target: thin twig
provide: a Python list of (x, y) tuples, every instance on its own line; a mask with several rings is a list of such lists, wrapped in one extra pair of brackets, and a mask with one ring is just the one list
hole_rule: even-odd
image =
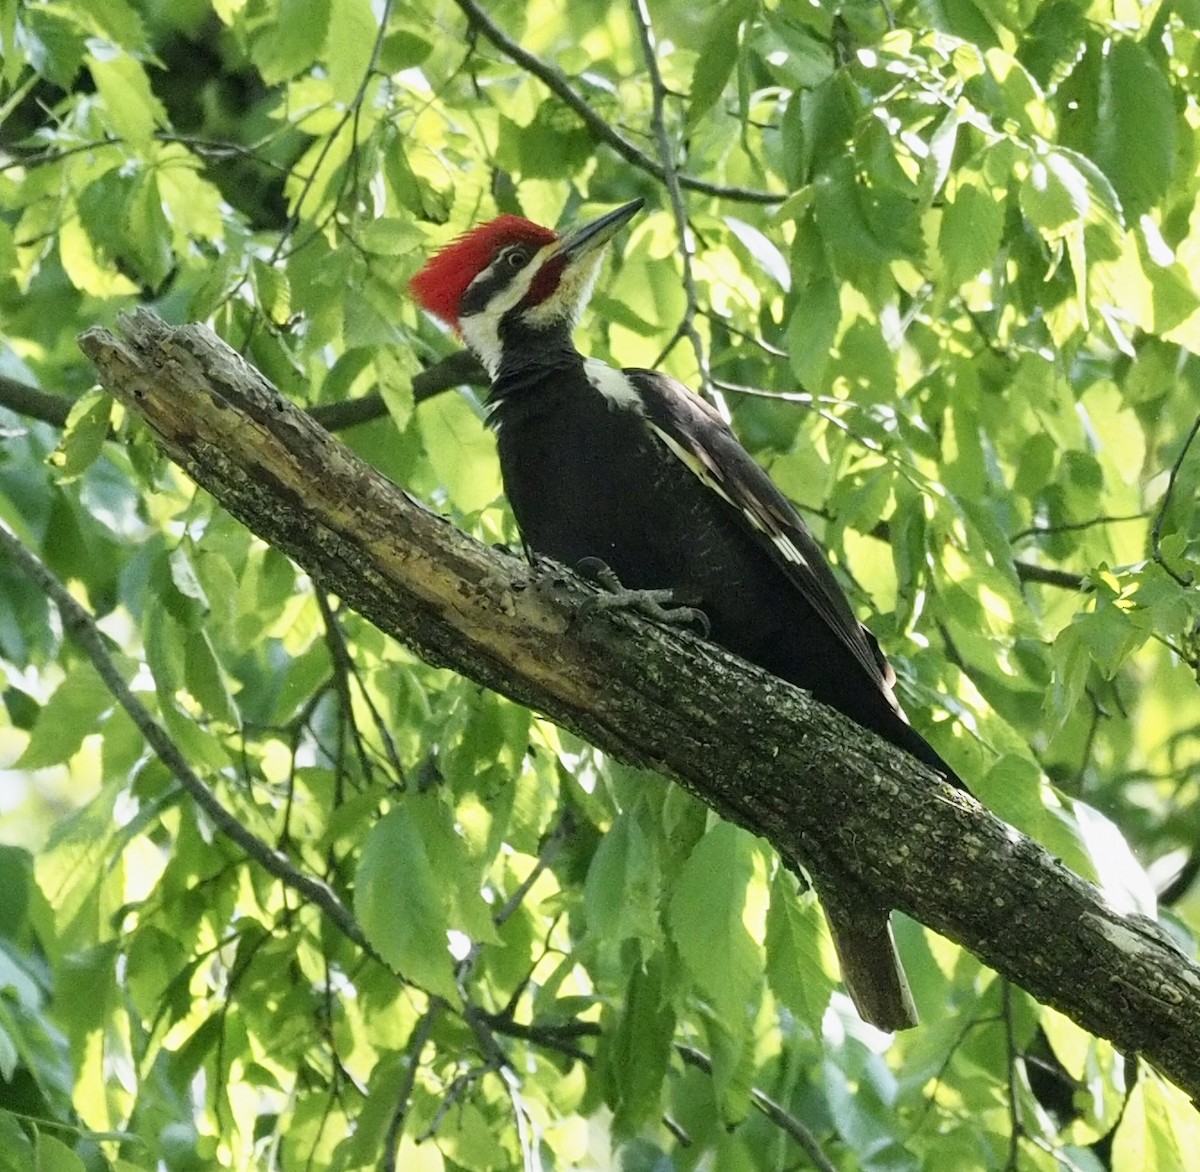
[[(651, 86), (652, 98), (651, 124), (656, 138), (663, 179), (673, 212), (679, 241), (686, 306), (684, 316), (675, 335), (687, 337), (694, 351), (699, 372), (702, 392), (707, 399), (713, 396), (707, 353), (695, 325), (695, 318), (698, 312), (698, 301), (692, 265), (695, 255), (695, 243), (674, 157), (675, 152), (665, 123), (665, 101), (667, 92), (657, 60), (657, 46), (645, 0), (631, 0), (631, 8)], [(728, 409), (722, 400), (719, 405), (728, 420)]]
[(442, 998), (434, 997), (414, 1029), (405, 1052), (405, 1073), (383, 1145), (382, 1172), (396, 1172), (396, 1160), (398, 1146), (406, 1120), (420, 1062), (420, 1057), (446, 1004)]
[(1059, 524), (1031, 526), (1018, 531), (1010, 536), (1009, 540), (1014, 543), (1028, 537), (1050, 536), (1058, 533), (1080, 531), (1103, 525), (1144, 520), (1147, 515), (1144, 511), (1136, 514), (1111, 516), (1103, 515), (1077, 522), (1067, 522)]
[[(794, 1140), (802, 1148), (819, 1172), (837, 1172), (836, 1167), (825, 1154), (815, 1136), (803, 1123), (767, 1094), (756, 1088), (751, 1088), (751, 1099), (755, 1107), (767, 1118)], [(711, 1059), (699, 1049), (677, 1042), (674, 1048), (684, 1062), (711, 1075), (713, 1070)]]
[(58, 608), (65, 628), (90, 660), (113, 697), (128, 714), (154, 752), (213, 823), (227, 837), (269, 873), (323, 911), (344, 936), (373, 957), (379, 958), (350, 911), (328, 885), (297, 870), (286, 856), (270, 847), (241, 824), (194, 772), (171, 737), (132, 692), (117, 667), (91, 614), (75, 600), (62, 582), (17, 537), (4, 521), (0, 521), (0, 545), (12, 563), (18, 566)]
[[(502, 31), (475, 0), (454, 0), (472, 25), (508, 58), (534, 76), (576, 113), (596, 138), (608, 145), (624, 159), (660, 180), (666, 179), (662, 165), (623, 136), (577, 92), (572, 87), (564, 74), (554, 67), (526, 50)], [(681, 185), (692, 190), (734, 201), (772, 205), (783, 203), (788, 194), (712, 183), (683, 173), (679, 178)]]
[(1194, 575), (1189, 571), (1185, 577), (1175, 572), (1166, 562), (1161, 549), (1160, 539), (1162, 526), (1169, 506), (1180, 469), (1200, 429), (1200, 416), (1197, 416), (1170, 472), (1167, 488), (1155, 518), (1152, 530), (1152, 548), (1154, 561), (1162, 567), (1165, 572), (1181, 586), (1188, 588), (1194, 586)]

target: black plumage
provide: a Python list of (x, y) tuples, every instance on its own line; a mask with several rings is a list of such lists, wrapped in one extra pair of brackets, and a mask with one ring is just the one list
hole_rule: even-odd
[[(963, 784), (930, 745), (908, 724), (893, 693), (894, 676), (875, 639), (856, 618), (816, 542), (795, 509), (744, 449), (719, 414), (677, 381), (651, 369), (618, 370), (579, 354), (570, 335), (593, 282), (602, 246), (642, 205), (637, 201), (563, 236), (511, 215), (484, 225), (438, 254), (412, 282), (418, 301), (458, 329), (493, 377), (487, 404), (498, 447), (505, 490), (528, 548), (571, 565), (599, 558), (629, 590), (670, 589), (678, 602), (702, 609), (715, 642), (799, 686), (910, 753), (957, 785)], [(848, 907), (836, 899), (826, 901), (848, 986), (864, 1017), (889, 1030), (915, 1024), (915, 1012), (891, 942), (886, 909)]]
[(597, 557), (630, 589), (670, 588), (709, 617), (713, 641), (807, 690), (960, 785), (952, 770), (902, 716), (892, 690), (893, 674), (874, 637), (855, 617), (821, 551), (801, 518), (712, 408), (671, 377), (643, 368), (621, 371), (633, 393), (624, 403), (596, 389), (579, 354), (563, 354), (561, 366), (541, 372), (538, 393), (522, 396), (523, 377), (508, 378), (502, 368), (489, 396), (506, 492), (525, 541), (534, 550), (572, 565)]

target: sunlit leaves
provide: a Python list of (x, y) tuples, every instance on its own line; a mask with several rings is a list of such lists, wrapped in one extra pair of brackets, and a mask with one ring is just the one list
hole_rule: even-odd
[[(0, 565), (0, 828), (37, 851), (0, 867), (0, 1167), (147, 1167), (377, 1167), (405, 1093), (396, 1166), (419, 1171), (528, 1166), (517, 1112), (548, 1167), (783, 1169), (806, 1158), (751, 1102), (755, 1087), (803, 1122), (838, 1167), (1097, 1165), (1091, 1145), (1111, 1137), (1114, 1168), (1173, 1168), (1196, 1150), (1186, 1103), (1071, 1024), (1011, 994), (972, 958), (908, 921), (896, 929), (927, 1023), (889, 1046), (850, 1018), (818, 904), (766, 850), (663, 783), (612, 764), (522, 710), (423, 664), (384, 638), (199, 494), (94, 394), (73, 336), (144, 299), (172, 320), (205, 319), (296, 400), (331, 408), (381, 392), (389, 414), (341, 435), (389, 477), (487, 541), (516, 541), (475, 389), (415, 403), (412, 377), (457, 345), (408, 300), (404, 284), (427, 251), (500, 210), (557, 223), (640, 194), (648, 213), (617, 241), (578, 339), (589, 353), (698, 377), (689, 346), (668, 346), (688, 309), (676, 223), (664, 184), (599, 141), (577, 112), (448, 5), (280, 0), (171, 4), (63, 0), (1, 7), (6, 154), (0, 171), (1, 373), (77, 402), (62, 433), (15, 410), (0, 414), (0, 512), (100, 618), (120, 670), (213, 791), (265, 845), (355, 909), (382, 965), (198, 815), (25, 578)], [(696, 324), (714, 375), (753, 393), (727, 393), (737, 430), (806, 513), (897, 667), (904, 703), (989, 805), (1121, 898), (1150, 907), (1141, 864), (1196, 838), (1197, 453), (1167, 483), (1200, 403), (1200, 217), (1196, 196), (1196, 5), (964, 4), (756, 4), (649, 4), (665, 84), (664, 127), (683, 175), (770, 193), (773, 205), (682, 190), (695, 245)], [(610, 128), (655, 159), (650, 87), (627, 6), (541, 3), (484, 6), (507, 34), (554, 65)], [(86, 1135), (103, 1118), (133, 1133), (122, 1145)], [(14, 1077), (33, 1089), (20, 1115), (7, 1098)], [(706, 1052), (712, 1073), (684, 1061), (679, 1042)], [(1182, 933), (1195, 924), (1195, 898), (1175, 907)], [(1039, 1072), (1068, 1094), (1052, 1111)], [(427, 1023), (430, 992), (449, 1004)]]
[(114, 130), (136, 148), (143, 148), (148, 145), (156, 126), (165, 123), (166, 112), (151, 90), (148, 78), (142, 64), (129, 54), (107, 50), (94, 53), (88, 63), (89, 70), (106, 105), (108, 117)]
[(1132, 1172), (1136, 1169), (1153, 1167), (1185, 1168), (1200, 1141), (1200, 1125), (1190, 1105), (1183, 1106), (1180, 1092), (1162, 1080), (1151, 1070), (1143, 1068), (1126, 1104), (1113, 1143), (1113, 1172)]
[(671, 899), (669, 921), (674, 944), (703, 994), (713, 1002), (724, 1022), (738, 1022), (760, 978), (761, 911), (754, 907), (763, 894), (753, 888), (756, 848), (751, 836), (725, 823), (712, 828), (694, 848), (677, 880)]
[(1131, 219), (1156, 205), (1165, 195), (1176, 164), (1176, 111), (1169, 82), (1146, 44), (1121, 36), (1102, 48), (1094, 120), (1088, 144), (1092, 157), (1110, 179)]
[(275, 11), (260, 24), (251, 43), (251, 53), (264, 81), (270, 86), (284, 81), (309, 68), (315, 63), (326, 40), (330, 17), (331, 0), (278, 0)]
[(495, 940), (494, 933), (476, 884), (471, 883), (472, 868), (461, 838), (443, 804), (433, 795), (400, 803), (374, 825), (364, 843), (355, 886), (355, 910), (370, 940), (389, 964), (418, 986), (456, 1003), (460, 997), (454, 977), (456, 955), (452, 954), (450, 933), (457, 933), (461, 943), (455, 946), (458, 961), (464, 959), (464, 949), (473, 941), (479, 943)]

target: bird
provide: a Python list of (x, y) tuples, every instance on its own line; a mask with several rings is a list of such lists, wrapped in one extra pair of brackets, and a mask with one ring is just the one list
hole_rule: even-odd
[[(503, 487), (527, 551), (592, 571), (602, 582), (641, 603), (671, 602), (690, 619), (699, 613), (709, 639), (811, 694), (915, 757), (956, 787), (967, 788), (944, 760), (908, 722), (894, 693), (895, 676), (876, 639), (857, 618), (816, 540), (798, 512), (737, 439), (729, 424), (707, 401), (665, 372), (641, 368), (618, 369), (578, 351), (572, 335), (590, 298), (607, 244), (645, 205), (639, 198), (562, 233), (509, 213), (471, 229), (430, 257), (408, 284), (416, 304), (454, 330), (481, 362), (491, 382), (483, 405), (495, 434)], [(823, 900), (849, 993), (862, 1018), (888, 1031), (916, 1025), (916, 1012), (891, 934), (887, 908), (849, 915), (839, 900)]]

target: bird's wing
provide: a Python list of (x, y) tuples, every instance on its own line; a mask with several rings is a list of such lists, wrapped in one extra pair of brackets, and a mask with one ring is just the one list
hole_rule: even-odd
[(624, 373), (638, 392), (647, 422), (654, 434), (704, 485), (736, 509), (754, 535), (789, 580), (889, 697), (894, 674), (870, 632), (856, 619), (819, 546), (792, 505), (740, 443), (726, 423), (711, 406), (672, 377), (647, 369), (626, 369)]

